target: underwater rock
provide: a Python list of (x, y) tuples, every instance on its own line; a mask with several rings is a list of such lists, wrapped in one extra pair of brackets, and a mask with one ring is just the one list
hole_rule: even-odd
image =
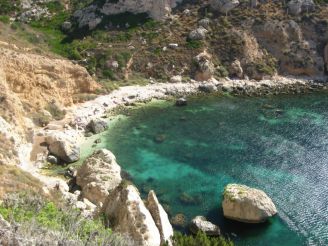
[(184, 214), (180, 213), (177, 214), (173, 217), (171, 219), (171, 223), (176, 226), (182, 227), (184, 226), (186, 222), (186, 218)]
[(95, 134), (98, 134), (106, 130), (108, 126), (106, 121), (105, 121), (98, 119), (96, 120), (91, 120), (87, 126), (86, 125), (86, 130), (87, 130)]
[(274, 204), (270, 198), (261, 190), (248, 187), (248, 186), (236, 184), (230, 184), (225, 187), (224, 192), (224, 199), (222, 203), (223, 211), (225, 217), (229, 219), (235, 220), (247, 223), (260, 223), (266, 221), (270, 217), (274, 216), (278, 212)]
[(206, 235), (213, 236), (218, 236), (221, 234), (220, 229), (218, 226), (208, 221), (207, 220), (204, 216), (195, 216), (197, 217), (193, 218), (191, 222), (189, 227), (190, 231), (194, 234), (197, 234), (199, 230), (200, 231), (204, 232)]
[(179, 98), (178, 100), (177, 98), (175, 105), (178, 106), (186, 106), (187, 104), (187, 100), (184, 98)]
[(165, 141), (166, 137), (164, 134), (160, 134), (156, 136), (155, 135), (154, 141), (157, 143), (161, 143)]

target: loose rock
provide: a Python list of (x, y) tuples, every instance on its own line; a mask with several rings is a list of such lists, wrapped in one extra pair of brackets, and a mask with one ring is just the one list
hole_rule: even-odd
[(213, 236), (218, 236), (221, 234), (220, 229), (218, 226), (208, 221), (207, 220), (204, 216), (195, 216), (197, 217), (193, 218), (189, 227), (190, 231), (194, 234), (197, 234), (199, 230), (200, 231), (204, 232), (206, 235)]

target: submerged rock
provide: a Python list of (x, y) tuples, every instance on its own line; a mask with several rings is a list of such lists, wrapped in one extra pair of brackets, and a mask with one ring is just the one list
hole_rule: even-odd
[(173, 235), (173, 229), (171, 224), (170, 224), (168, 216), (166, 212), (162, 206), (159, 202), (155, 193), (152, 189), (148, 195), (147, 203), (147, 207), (151, 214), (159, 231), (161, 239), (161, 244), (165, 244), (167, 241), (168, 245), (172, 245), (171, 238)]
[(225, 217), (230, 219), (248, 223), (260, 223), (266, 221), (270, 217), (274, 216), (278, 212), (274, 204), (270, 198), (261, 190), (255, 189), (244, 185), (234, 184), (230, 184), (225, 187), (224, 194), (224, 199), (222, 203), (223, 211)]
[(177, 226), (182, 227), (184, 226), (186, 222), (186, 218), (184, 214), (180, 213), (176, 214), (174, 217), (170, 218), (172, 219), (170, 220), (173, 225)]
[(175, 105), (178, 106), (186, 106), (187, 104), (187, 100), (184, 98), (179, 98), (178, 100), (177, 98)]
[(120, 174), (121, 172), (121, 167), (117, 164), (115, 156), (108, 150), (104, 149), (95, 151), (89, 158), (87, 158), (84, 162), (82, 166), (78, 169), (76, 179), (77, 184), (81, 186), (82, 192), (83, 197), (98, 205), (104, 202), (109, 194), (109, 192), (113, 190), (121, 183), (122, 179)]
[(137, 188), (130, 184), (123, 184), (123, 183), (110, 193), (105, 202), (103, 208), (103, 212), (107, 217), (110, 223), (110, 227), (119, 232), (130, 236), (136, 243), (136, 245), (145, 246), (159, 246), (161, 243), (161, 239), (159, 231), (150, 213), (141, 198)]
[(213, 236), (218, 236), (221, 234), (220, 229), (218, 226), (208, 221), (207, 220), (204, 216), (195, 216), (197, 217), (193, 218), (191, 222), (189, 227), (190, 231), (194, 234), (197, 234), (199, 230), (200, 231), (204, 232), (206, 235)]

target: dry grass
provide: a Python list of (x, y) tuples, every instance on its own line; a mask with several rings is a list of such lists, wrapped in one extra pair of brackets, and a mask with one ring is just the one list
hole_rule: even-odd
[(36, 193), (41, 193), (42, 183), (37, 179), (28, 173), (14, 166), (0, 165), (0, 178), (1, 182), (0, 189), (0, 200), (3, 199), (6, 194), (15, 192), (28, 191), (32, 191)]

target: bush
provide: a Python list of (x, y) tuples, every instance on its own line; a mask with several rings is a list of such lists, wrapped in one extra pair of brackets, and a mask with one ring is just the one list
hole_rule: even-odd
[(50, 113), (55, 120), (61, 120), (65, 117), (66, 113), (66, 111), (65, 110), (61, 110), (57, 104), (52, 102), (50, 102), (45, 109), (50, 112)]
[(11, 14), (14, 12), (19, 10), (19, 6), (20, 2), (19, 0), (0, 0), (0, 15), (4, 15)]
[(72, 245), (131, 245), (131, 242), (127, 239), (118, 234), (114, 233), (109, 229), (104, 226), (103, 218), (92, 219), (83, 217), (78, 210), (75, 210), (68, 207), (58, 207), (55, 203), (47, 201), (39, 195), (28, 193), (13, 193), (7, 195), (0, 207), (0, 214), (8, 221), (13, 224), (18, 222), (20, 226), (16, 229), (17, 236), (31, 240), (34, 239), (38, 244), (41, 242), (52, 242), (56, 245), (55, 241), (60, 242), (72, 242)]
[(221, 236), (219, 237), (211, 237), (207, 236), (204, 232), (199, 231), (196, 236), (190, 235), (184, 235), (178, 232), (174, 234), (173, 239), (173, 245), (176, 246), (232, 246), (234, 245), (232, 241)]
[(7, 24), (11, 21), (10, 20), (9, 16), (5, 15), (0, 15), (0, 22), (2, 22), (6, 24)]

